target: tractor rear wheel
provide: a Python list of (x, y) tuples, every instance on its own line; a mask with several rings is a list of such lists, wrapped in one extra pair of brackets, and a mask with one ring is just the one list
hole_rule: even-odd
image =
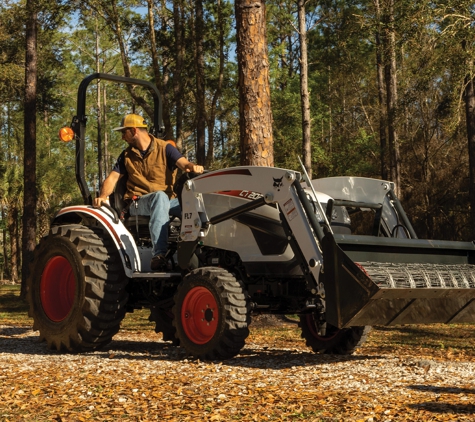
[(312, 313), (301, 315), (299, 325), (302, 331), (301, 337), (305, 339), (307, 347), (311, 347), (314, 352), (319, 353), (336, 354), (343, 355), (352, 354), (359, 346), (363, 344), (371, 328), (370, 326), (362, 326), (340, 329), (327, 323), (319, 324), (315, 321), (318, 315)]
[(224, 269), (212, 267), (207, 267), (194, 270), (186, 276), (179, 286), (174, 298), (175, 304), (173, 308), (174, 317), (173, 324), (176, 329), (176, 335), (181, 345), (192, 355), (202, 360), (219, 360), (232, 358), (237, 355), (245, 344), (245, 339), (249, 336), (250, 309), (243, 286), (237, 279)]
[(96, 228), (92, 229), (81, 225), (52, 226), (48, 235), (41, 240), (35, 251), (33, 261), (30, 266), (27, 282), (27, 299), (29, 303), (29, 316), (34, 319), (33, 330), (39, 330), (40, 340), (45, 341), (50, 349), (78, 352), (94, 350), (107, 344), (118, 331), (123, 318), (128, 297), (125, 289), (127, 281), (120, 258), (115, 246), (102, 229)]

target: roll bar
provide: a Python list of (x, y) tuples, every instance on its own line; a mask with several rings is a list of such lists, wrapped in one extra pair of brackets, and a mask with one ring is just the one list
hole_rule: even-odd
[(160, 137), (164, 132), (164, 128), (162, 118), (162, 99), (156, 85), (148, 81), (120, 76), (103, 73), (94, 73), (83, 79), (78, 88), (77, 107), (76, 116), (74, 116), (71, 126), (75, 133), (76, 141), (76, 178), (82, 194), (85, 205), (92, 205), (92, 198), (85, 179), (85, 163), (84, 159), (85, 153), (85, 128), (87, 120), (86, 111), (86, 94), (88, 86), (94, 79), (99, 79), (132, 85), (137, 85), (146, 87), (151, 91), (154, 102), (154, 108), (153, 125), (150, 132), (155, 136)]

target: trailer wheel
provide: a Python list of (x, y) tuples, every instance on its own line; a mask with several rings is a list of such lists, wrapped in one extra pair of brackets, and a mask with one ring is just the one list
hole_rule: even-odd
[(125, 307), (128, 297), (125, 289), (127, 282), (119, 255), (114, 245), (102, 229), (94, 229), (79, 225), (52, 226), (48, 235), (41, 240), (35, 251), (33, 260), (29, 268), (29, 275), (27, 281), (27, 298), (29, 305), (29, 316), (34, 319), (33, 330), (39, 330), (40, 341), (46, 341), (49, 348), (64, 351), (78, 352), (94, 350), (107, 344), (118, 331), (122, 320), (125, 315)]
[(158, 333), (162, 333), (163, 337), (163, 341), (171, 341), (174, 346), (179, 346), (179, 341), (176, 335), (176, 330), (172, 323), (173, 319), (173, 314), (172, 310), (166, 310), (152, 305), (151, 312), (149, 317), (149, 321), (156, 323), (155, 332)]
[(327, 323), (320, 326), (317, 325), (314, 314), (305, 314), (300, 316), (300, 320), (299, 325), (302, 331), (301, 337), (305, 339), (307, 347), (311, 347), (314, 352), (319, 353), (338, 354), (343, 355), (348, 354), (352, 354), (356, 348), (363, 344), (371, 328), (370, 326), (362, 326), (340, 329)]
[(224, 269), (211, 267), (195, 269), (186, 276), (179, 286), (174, 298), (175, 304), (173, 311), (174, 315), (173, 324), (176, 329), (176, 335), (180, 342), (180, 346), (184, 347), (191, 355), (203, 360), (215, 360), (228, 359), (237, 355), (244, 345), (249, 334), (250, 310), (243, 286), (239, 281)]

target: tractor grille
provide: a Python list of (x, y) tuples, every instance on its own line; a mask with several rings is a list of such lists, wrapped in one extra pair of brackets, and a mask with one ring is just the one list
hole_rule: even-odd
[(371, 262), (359, 262), (358, 264), (378, 287), (391, 288), (475, 288), (475, 265), (465, 264), (455, 265), (433, 264), (423, 264), (417, 263), (411, 264)]

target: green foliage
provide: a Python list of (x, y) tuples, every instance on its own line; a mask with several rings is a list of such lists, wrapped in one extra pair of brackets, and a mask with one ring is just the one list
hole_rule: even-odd
[[(183, 139), (183, 153), (192, 161), (195, 156), (197, 103), (195, 56), (196, 49), (195, 8), (194, 3), (162, 1), (153, 3), (155, 46), (157, 53), (158, 74), (152, 63), (152, 45), (146, 5), (135, 0), (89, 0), (81, 2), (43, 0), (38, 3), (38, 53), (37, 180), (39, 221), (46, 221), (62, 206), (83, 202), (75, 178), (75, 144), (62, 144), (56, 139), (59, 128), (70, 123), (76, 112), (77, 87), (84, 77), (97, 71), (122, 75), (129, 71), (132, 77), (155, 81), (162, 91), (165, 111), (173, 132), (180, 123)], [(473, 37), (474, 3), (467, 0), (396, 1), (394, 10), (398, 73), (397, 129), (401, 156), (403, 201), (420, 237), (468, 238), (468, 164), (465, 113), (462, 94), (466, 75), (474, 75), (475, 42)], [(313, 0), (306, 3), (311, 121), (312, 167), (315, 177), (342, 175), (381, 177), (380, 127), (386, 99), (380, 104), (376, 73), (376, 32), (386, 30), (385, 20), (377, 17), (374, 2), (365, 0)], [(239, 164), (239, 132), (237, 66), (235, 61), (234, 2), (203, 0), (205, 26), (203, 30), (205, 89), (208, 144), (213, 138), (214, 154), (208, 168), (215, 169)], [(25, 39), (24, 33), (25, 11), (24, 2), (6, 0), (0, 6), (0, 197), (6, 218), (15, 209), (21, 214), (23, 187), (23, 107)], [(302, 155), (302, 123), (300, 99), (299, 44), (296, 1), (291, 0), (270, 1), (266, 2), (271, 94), (272, 98), (275, 166), (299, 170), (298, 157)], [(90, 85), (87, 98), (86, 177), (89, 188), (94, 193), (125, 145), (118, 134), (112, 131), (124, 114), (132, 111), (147, 114), (131, 96), (126, 88), (102, 81), (99, 100), (96, 81)], [(184, 40), (183, 67), (178, 67), (176, 47), (179, 27)], [(105, 156), (103, 174), (99, 175), (98, 152), (99, 134)], [(101, 134), (97, 129), (98, 101), (102, 104)], [(183, 104), (183, 116), (181, 122), (176, 110), (179, 98)], [(150, 102), (148, 93), (136, 88), (137, 95)], [(223, 69), (219, 67), (221, 45), (225, 59)]]
[(19, 97), (24, 78), (22, 61), (24, 56), (24, 41), (23, 28), (24, 22), (21, 18), (23, 15), (23, 9), (20, 4), (14, 3), (8, 7), (5, 5), (0, 5), (0, 86), (0, 104), (2, 105), (11, 100)]

